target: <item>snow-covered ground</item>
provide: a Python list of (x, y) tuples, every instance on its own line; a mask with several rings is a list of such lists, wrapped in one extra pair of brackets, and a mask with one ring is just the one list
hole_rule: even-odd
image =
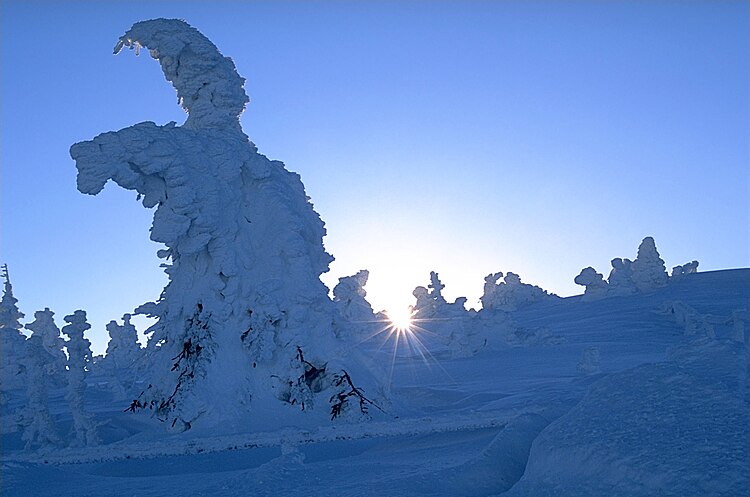
[[(85, 401), (97, 424), (100, 446), (24, 451), (20, 431), (14, 431), (4, 415), (2, 457), (2, 495), (7, 496), (311, 495), (316, 496), (412, 495), (615, 496), (633, 495), (748, 496), (748, 459), (747, 318), (749, 269), (689, 274), (653, 292), (588, 301), (579, 296), (540, 302), (509, 313), (520, 331), (493, 342), (471, 357), (456, 357), (430, 334), (430, 321), (419, 322), (420, 334), (430, 350), (410, 354), (403, 344), (394, 354), (395, 336), (379, 335), (360, 343), (358, 352), (383, 367), (390, 379), (391, 403), (364, 422), (291, 416), (285, 426), (268, 429), (254, 424), (171, 433), (147, 414), (125, 413), (128, 401), (116, 401), (106, 378), (89, 378)], [(50, 387), (50, 414), (61, 432), (73, 424), (63, 388)], [(22, 403), (20, 390), (9, 398), (10, 410)]]

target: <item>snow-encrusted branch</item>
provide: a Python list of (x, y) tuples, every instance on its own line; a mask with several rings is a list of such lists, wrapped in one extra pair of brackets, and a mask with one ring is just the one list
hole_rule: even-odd
[(239, 117), (249, 100), (243, 88), (245, 80), (237, 72), (233, 61), (228, 57), (224, 57), (213, 43), (196, 29), (179, 19), (155, 19), (136, 23), (119, 39), (114, 49), (116, 55), (124, 46), (139, 52), (141, 46), (148, 48), (152, 57), (158, 60), (166, 78), (176, 89), (179, 103), (189, 114), (185, 127), (195, 128), (216, 127), (228, 127), (240, 128)]

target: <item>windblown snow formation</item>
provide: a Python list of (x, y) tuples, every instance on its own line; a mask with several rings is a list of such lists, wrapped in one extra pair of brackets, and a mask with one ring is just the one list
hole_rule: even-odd
[[(147, 47), (177, 91), (178, 101), (189, 114), (183, 126), (145, 122), (73, 145), (70, 151), (78, 170), (78, 190), (95, 196), (110, 179), (123, 188), (136, 191), (146, 208), (156, 207), (150, 238), (167, 246), (157, 254), (169, 262), (163, 265), (170, 279), (158, 302), (143, 305), (136, 311), (159, 319), (148, 331), (153, 367), (151, 386), (133, 406), (150, 408), (177, 428), (188, 428), (193, 421), (208, 412), (230, 414), (247, 411), (271, 390), (285, 388), (298, 378), (289, 376), (299, 349), (312, 364), (326, 363), (319, 351), (331, 352), (333, 306), (319, 277), (334, 259), (323, 249), (324, 224), (309, 202), (299, 176), (261, 155), (240, 128), (239, 116), (249, 100), (232, 60), (223, 56), (207, 38), (182, 20), (160, 19), (138, 22), (116, 43), (115, 54), (126, 46), (132, 49)], [(276, 398), (288, 398), (288, 393), (275, 391)]]

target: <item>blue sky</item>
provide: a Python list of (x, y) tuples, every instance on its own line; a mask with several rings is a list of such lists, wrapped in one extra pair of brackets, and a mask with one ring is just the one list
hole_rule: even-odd
[(160, 247), (148, 240), (151, 213), (135, 202), (135, 195), (110, 184), (97, 198), (77, 193), (74, 166), (67, 151), (73, 143), (144, 121), (183, 123), (185, 116), (156, 62), (145, 53), (111, 55), (116, 39), (137, 20), (168, 16), (187, 20), (234, 60), (251, 100), (241, 122), (262, 153), (299, 173), (329, 232), (324, 244), (337, 259), (323, 279), (328, 284), (365, 267), (372, 272), (367, 295), (377, 309), (411, 304), (411, 289), (428, 283), (430, 270), (439, 271), (449, 297), (467, 296), (474, 306), (487, 273), (514, 271), (527, 281), (564, 296), (582, 292), (572, 279), (589, 264), (607, 276), (611, 257), (634, 257), (641, 238), (652, 235), (668, 267), (698, 258), (701, 270), (748, 267), (748, 3), (742, 2), (38, 2), (4, 0), (2, 4), (2, 229), (0, 260), (9, 264), (17, 299), (28, 318), (47, 305), (61, 318), (79, 308), (89, 311), (95, 352), (106, 348), (105, 323), (158, 296), (166, 281), (154, 252)]

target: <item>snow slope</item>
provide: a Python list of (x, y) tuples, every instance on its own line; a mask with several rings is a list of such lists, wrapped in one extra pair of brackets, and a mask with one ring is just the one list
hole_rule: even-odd
[[(3, 420), (3, 496), (181, 495), (397, 495), (406, 496), (429, 495), (569, 495), (574, 496), (631, 495), (735, 496), (748, 494), (747, 342), (748, 268), (688, 275), (650, 293), (586, 301), (579, 296), (535, 304), (510, 313), (517, 327), (530, 335), (556, 338), (504, 344), (499, 340), (472, 357), (452, 358), (450, 350), (438, 346), (424, 356), (394, 351), (394, 336), (363, 337), (358, 352), (388, 369), (392, 402), (375, 420), (364, 423), (331, 421), (302, 422), (291, 416), (284, 428), (261, 432), (236, 427), (202, 432), (168, 433), (152, 418), (125, 413), (104, 382), (91, 378), (86, 400), (93, 409), (103, 444), (97, 447), (24, 452), (20, 434)], [(61, 431), (72, 423), (60, 391), (54, 391), (50, 412)], [(600, 362), (591, 368), (579, 368), (586, 349), (598, 349)], [(429, 334), (430, 322), (419, 325)], [(21, 400), (11, 397), (10, 408)]]

